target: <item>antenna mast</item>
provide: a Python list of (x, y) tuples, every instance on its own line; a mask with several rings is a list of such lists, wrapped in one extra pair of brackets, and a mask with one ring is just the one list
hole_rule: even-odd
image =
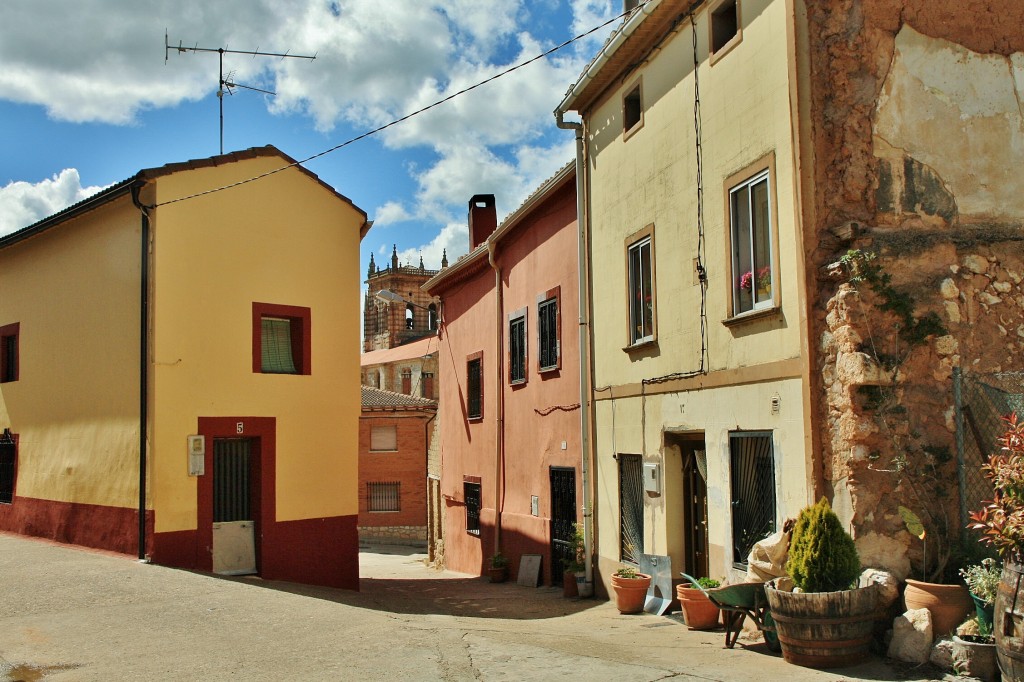
[(165, 30), (165, 64), (167, 63), (171, 48), (175, 49), (177, 53), (200, 52), (218, 53), (219, 59), (219, 85), (217, 93), (219, 104), (220, 136), (220, 153), (224, 154), (224, 125), (223, 104), (224, 94), (233, 94), (232, 88), (240, 88), (272, 95), (277, 94), (271, 91), (232, 82), (230, 72), (226, 79), (223, 68), (223, 54), (244, 54), (253, 56), (262, 56), (314, 60), (317, 56), (297, 55), (286, 53), (263, 52), (258, 49), (253, 51), (235, 50), (224, 48), (210, 48), (195, 46), (184, 46), (180, 40), (178, 46), (170, 46), (167, 32)]

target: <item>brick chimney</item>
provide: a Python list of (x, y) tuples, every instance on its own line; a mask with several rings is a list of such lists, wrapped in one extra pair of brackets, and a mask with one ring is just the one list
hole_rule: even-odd
[(473, 249), (486, 240), (495, 230), (497, 226), (495, 199), (494, 194), (480, 194), (472, 197), (469, 203), (469, 215), (468, 220), (470, 244), (469, 249)]

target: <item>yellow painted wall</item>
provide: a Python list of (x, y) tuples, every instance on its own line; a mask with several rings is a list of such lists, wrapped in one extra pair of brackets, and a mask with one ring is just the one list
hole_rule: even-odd
[(19, 381), (0, 384), (0, 428), (9, 427), (19, 434), (17, 495), (45, 500), (136, 508), (138, 503), (138, 376), (139, 364), (140, 216), (127, 195), (27, 240), (0, 251), (0, 326), (19, 321), (20, 368)]
[[(245, 185), (197, 199), (158, 207), (153, 213), (154, 273), (153, 405), (154, 488), (157, 532), (196, 529), (196, 479), (187, 475), (186, 436), (197, 432), (198, 417), (241, 416), (277, 417), (276, 509), (278, 521), (357, 514), (357, 429), (360, 406), (358, 345), (345, 342), (357, 336), (359, 325), (359, 230), (365, 217), (301, 171), (291, 169)], [(252, 370), (252, 302), (311, 307), (312, 373), (308, 376), (255, 374)], [(261, 158), (159, 178), (154, 199), (160, 202), (255, 175), (283, 165), (281, 158)]]
[[(708, 372), (733, 372), (736, 380), (710, 382), (710, 389), (610, 399), (607, 392), (598, 391), (595, 416), (600, 567), (604, 577), (619, 563), (619, 508), (617, 452), (640, 454), (663, 467), (662, 496), (645, 496), (645, 553), (672, 555), (674, 571), (683, 565), (683, 526), (679, 451), (664, 447), (664, 431), (704, 431), (709, 461), (708, 497), (711, 575), (718, 577), (731, 573), (729, 430), (772, 430), (775, 449), (778, 520), (794, 514), (808, 502), (811, 456), (805, 432), (801, 381), (792, 363), (774, 376), (748, 369), (800, 357), (802, 325), (798, 207), (795, 192), (786, 3), (780, 0), (741, 0), (742, 39), (711, 65), (707, 56), (707, 13), (698, 15), (697, 29), (702, 130), (708, 361)], [(695, 283), (692, 261), (697, 254), (697, 170), (695, 154), (693, 50), (690, 24), (686, 22), (586, 115), (592, 247), (593, 346), (596, 387), (639, 385), (642, 380), (698, 370), (700, 366), (700, 289)], [(731, 294), (728, 216), (726, 212), (727, 178), (770, 154), (775, 158), (773, 229), (779, 234), (777, 273), (781, 287), (781, 315), (725, 326)], [(653, 223), (658, 336), (656, 347), (627, 353), (626, 238)], [(622, 98), (641, 79), (644, 123), (624, 139), (621, 114)], [(777, 415), (770, 415), (769, 400), (777, 394), (784, 409)], [(648, 384), (647, 393), (659, 391), (659, 384)]]

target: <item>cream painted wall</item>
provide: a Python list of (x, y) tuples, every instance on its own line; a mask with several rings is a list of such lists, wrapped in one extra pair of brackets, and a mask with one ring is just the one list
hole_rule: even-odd
[(18, 381), (0, 384), (0, 428), (9, 427), (19, 435), (17, 495), (25, 498), (133, 508), (138, 505), (139, 400), (138, 396), (140, 265), (140, 214), (127, 195), (34, 237), (0, 251), (0, 326), (19, 322), (20, 369)]
[[(357, 431), (360, 406), (358, 345), (343, 342), (356, 336), (359, 325), (359, 231), (365, 217), (301, 171), (291, 169), (245, 185), (205, 197), (159, 207), (154, 211), (154, 289), (153, 390), (154, 496), (157, 507), (156, 532), (196, 528), (196, 479), (186, 476), (186, 435), (196, 433), (198, 417), (241, 416), (276, 417), (276, 504), (278, 521), (357, 514)], [(312, 333), (311, 376), (267, 375), (252, 372), (252, 302), (310, 307)], [(157, 203), (266, 172), (284, 164), (281, 158), (261, 158), (171, 175), (157, 180)]]
[[(699, 287), (694, 283), (693, 260), (697, 251), (697, 204), (693, 114), (692, 39), (688, 23), (588, 116), (593, 272), (601, 273), (601, 286), (594, 286), (595, 386), (617, 385), (700, 367)], [(703, 155), (704, 216), (706, 249), (709, 362), (712, 371), (800, 356), (798, 299), (796, 223), (789, 99), (789, 76), (785, 36), (785, 3), (778, 0), (744, 0), (742, 41), (710, 67), (706, 58), (706, 18), (702, 13), (697, 24)], [(777, 213), (772, 224), (780, 236), (781, 319), (751, 322), (730, 329), (723, 325), (731, 297), (725, 179), (772, 152), (775, 156)], [(627, 345), (626, 237), (654, 223), (658, 351), (631, 356), (621, 350)], [(621, 97), (639, 78), (642, 82), (644, 113), (643, 127), (622, 139)]]

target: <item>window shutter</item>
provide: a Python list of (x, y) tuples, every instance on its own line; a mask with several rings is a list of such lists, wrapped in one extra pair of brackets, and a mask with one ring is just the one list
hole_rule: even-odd
[(370, 447), (371, 451), (397, 451), (397, 428), (394, 426), (374, 426), (371, 431), (371, 443)]
[(294, 361), (291, 339), (291, 321), (287, 319), (266, 317), (261, 320), (262, 330), (261, 347), (262, 371), (268, 373), (297, 373)]

